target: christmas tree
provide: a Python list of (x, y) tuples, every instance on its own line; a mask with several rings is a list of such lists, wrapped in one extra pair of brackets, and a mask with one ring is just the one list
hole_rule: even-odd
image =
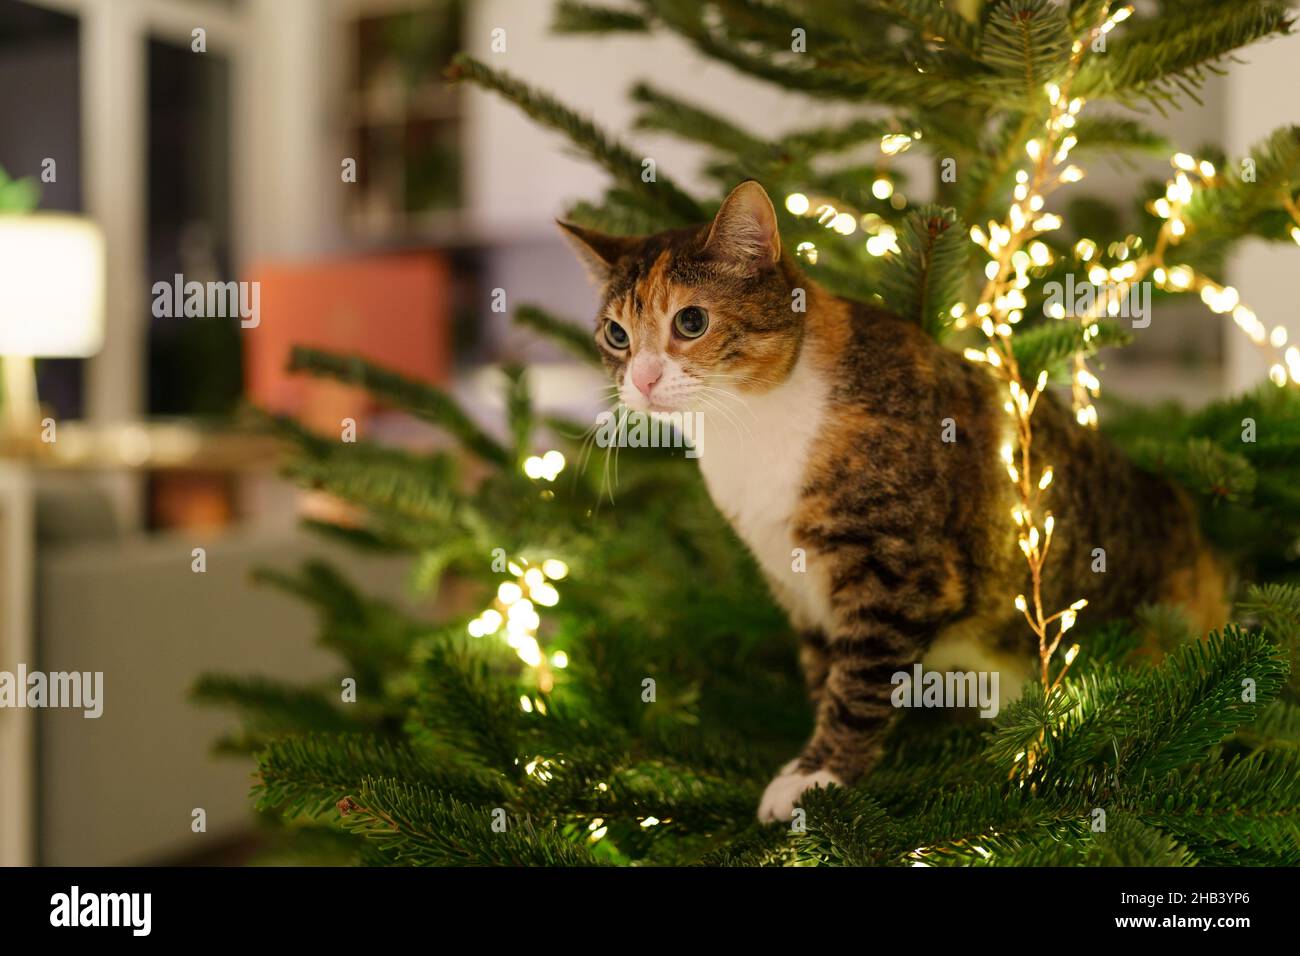
[[(264, 570), (262, 580), (310, 602), (320, 614), (322, 643), (340, 657), (338, 679), (308, 686), (209, 676), (196, 689), (201, 700), (239, 708), (243, 729), (222, 743), (256, 759), (255, 800), (295, 859), (386, 864), (1294, 865), (1300, 862), (1300, 710), (1292, 674), (1300, 634), (1299, 355), (1220, 279), (1225, 254), (1241, 237), (1300, 238), (1300, 128), (1284, 127), (1240, 157), (1180, 152), (1133, 116), (1094, 115), (1094, 100), (1175, 109), (1242, 46), (1291, 30), (1284, 4), (1252, 0), (1156, 2), (1146, 16), (1104, 0), (936, 3), (919, 0), (641, 0), (615, 8), (569, 1), (557, 4), (556, 28), (572, 32), (675, 31), (705, 55), (784, 88), (862, 106), (861, 118), (772, 138), (729, 122), (721, 103), (710, 109), (638, 84), (639, 129), (670, 132), (707, 146), (715, 196), (694, 197), (628, 147), (528, 83), (462, 55), (450, 75), (495, 91), (569, 139), (612, 177), (610, 190), (567, 211), (566, 219), (609, 232), (635, 235), (708, 220), (731, 185), (755, 178), (782, 202), (781, 236), (814, 278), (840, 295), (881, 303), (984, 366), (1003, 385), (1017, 440), (1006, 456), (1026, 562), (1041, 569), (1052, 524), (1040, 504), (1052, 467), (1035, 455), (1033, 406), (1045, 388), (1068, 390), (1080, 428), (1103, 427), (1143, 465), (1179, 480), (1199, 503), (1206, 532), (1242, 576), (1233, 620), (1221, 633), (1194, 635), (1171, 608), (1135, 607), (1130, 621), (1089, 621), (1086, 607), (1046, 608), (1035, 596), (1011, 595), (1040, 642), (1040, 677), (990, 723), (917, 709), (901, 718), (881, 764), (856, 787), (810, 790), (790, 825), (759, 825), (753, 811), (771, 772), (803, 743), (811, 721), (788, 624), (681, 451), (631, 447), (593, 456), (589, 423), (554, 420), (533, 408), (526, 368), (505, 368), (505, 420), (486, 430), (442, 391), (351, 357), (298, 349), (297, 370), (350, 384), (449, 433), (458, 450), (429, 453), (314, 435), (289, 420), (269, 423), (297, 446), (291, 477), (355, 505), (361, 520), (314, 526), (359, 548), (412, 555), (415, 581), (428, 593), (449, 576), (478, 588), (478, 614), (430, 620), (358, 592), (333, 566)], [(1194, 294), (1274, 355), (1270, 384), (1191, 414), (1173, 407), (1097, 409), (1096, 351), (1130, 339), (1114, 308), (1141, 282), (1154, 284), (1158, 304)], [(1153, 183), (1133, 225), (1095, 199), (1069, 201), (1091, 150), (1172, 153), (1168, 181)], [(515, 319), (592, 363), (597, 357), (584, 325), (522, 306)], [(892, 158), (907, 149), (933, 158), (935, 203), (912, 209)], [(1096, 293), (1079, 315), (1055, 310), (1044, 289), (1079, 272)]]

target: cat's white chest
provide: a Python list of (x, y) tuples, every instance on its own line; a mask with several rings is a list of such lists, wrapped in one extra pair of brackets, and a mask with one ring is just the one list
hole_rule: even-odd
[(825, 413), (827, 386), (805, 362), (800, 362), (785, 384), (760, 395), (743, 395), (745, 404), (725, 398), (716, 399), (730, 413), (705, 412), (706, 433), (700, 460), (701, 470), (713, 500), (754, 555), (796, 628), (826, 627), (830, 604), (822, 582), (811, 561), (796, 554), (792, 530), (793, 516), (800, 501), (809, 459)]

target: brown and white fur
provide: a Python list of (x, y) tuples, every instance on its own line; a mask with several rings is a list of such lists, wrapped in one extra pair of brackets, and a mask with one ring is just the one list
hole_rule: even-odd
[[(781, 246), (774, 208), (760, 185), (747, 181), (733, 191), (710, 224), (637, 238), (607, 236), (561, 222), (603, 287), (595, 338), (624, 405), (645, 412), (704, 411), (709, 431), (700, 464), (710, 495), (754, 556), (798, 634), (816, 727), (806, 747), (770, 782), (759, 804), (761, 820), (788, 819), (805, 789), (829, 783), (851, 784), (875, 764), (892, 717), (893, 675), (925, 657), (929, 667), (999, 670), (1004, 688), (1016, 686), (1033, 671), (1032, 636), (1011, 600), (1027, 586), (1011, 518), (1013, 491), (997, 452), (1011, 435), (1002, 397), (988, 372), (938, 344), (920, 328), (881, 311), (833, 296), (808, 279)], [(1125, 615), (1143, 601), (1181, 602), (1201, 628), (1223, 622), (1222, 579), (1201, 541), (1185, 500), (1171, 485), (1134, 467), (1094, 431), (1081, 428), (1047, 395), (1034, 414), (1035, 448), (1057, 473), (1047, 502), (1058, 522), (1043, 592), (1049, 609), (1087, 597), (1092, 620)], [(688, 307), (705, 311), (708, 326), (696, 337), (697, 314), (680, 328), (675, 320)], [(942, 440), (948, 419), (955, 423), (956, 441)], [(1104, 550), (1105, 573), (1097, 571), (1098, 549)]]

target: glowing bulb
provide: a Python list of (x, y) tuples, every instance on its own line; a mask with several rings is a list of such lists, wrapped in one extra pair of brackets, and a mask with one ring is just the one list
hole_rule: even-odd
[(536, 587), (544, 582), (545, 578), (543, 571), (539, 568), (533, 567), (523, 574), (525, 584), (531, 589)]
[(878, 178), (873, 183), (871, 188), (873, 196), (880, 200), (888, 200), (893, 193), (894, 189), (893, 185), (888, 179)]
[(788, 211), (792, 214), (798, 216), (802, 216), (807, 213), (810, 207), (810, 202), (807, 196), (801, 193), (792, 193), (786, 197), (785, 205)]
[(891, 133), (882, 138), (880, 146), (882, 152), (887, 155), (894, 155), (908, 149), (911, 145), (913, 140), (911, 136), (907, 134), (897, 133)]
[(540, 665), (542, 658), (540, 648), (535, 639), (528, 637), (521, 641), (520, 646), (516, 648), (516, 652), (520, 659), (530, 666), (535, 667)]
[(522, 598), (522, 588), (516, 583), (512, 581), (501, 582), (497, 592), (498, 599), (504, 604), (508, 606), (512, 606)]
[(568, 566), (562, 561), (558, 559), (548, 559), (542, 562), (542, 570), (547, 577), (553, 580), (561, 580), (567, 576), (569, 572)]
[(548, 479), (553, 481), (563, 469), (566, 464), (565, 456), (560, 452), (556, 450), (550, 450), (543, 455), (541, 461), (546, 470), (545, 474)]
[(552, 585), (542, 582), (530, 589), (530, 597), (538, 604), (548, 607), (554, 606), (558, 603), (559, 595), (557, 590)]

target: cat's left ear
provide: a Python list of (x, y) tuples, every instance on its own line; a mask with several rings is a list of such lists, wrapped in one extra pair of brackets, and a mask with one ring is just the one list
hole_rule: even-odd
[(603, 283), (608, 279), (615, 262), (632, 249), (636, 243), (636, 239), (609, 235), (592, 230), (558, 219), (557, 224), (568, 237), (594, 279)]
[(766, 192), (758, 182), (750, 180), (738, 185), (724, 201), (711, 226), (705, 245), (705, 251), (749, 273), (756, 273), (772, 267), (781, 259), (781, 247), (775, 210)]

